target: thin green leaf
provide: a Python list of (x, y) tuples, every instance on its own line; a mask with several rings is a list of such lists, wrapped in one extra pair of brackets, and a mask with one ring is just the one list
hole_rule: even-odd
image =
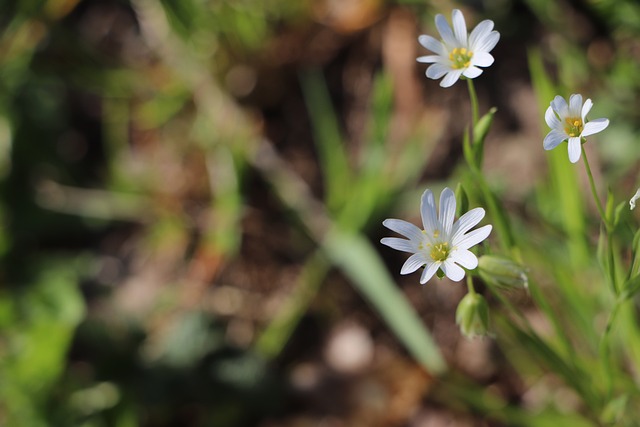
[(323, 174), (326, 194), (327, 206), (331, 212), (335, 212), (342, 207), (349, 193), (350, 174), (347, 156), (342, 141), (341, 134), (336, 116), (330, 100), (329, 94), (321, 72), (316, 70), (311, 70), (301, 75), (300, 79), (310, 119), (312, 123), (317, 148)]

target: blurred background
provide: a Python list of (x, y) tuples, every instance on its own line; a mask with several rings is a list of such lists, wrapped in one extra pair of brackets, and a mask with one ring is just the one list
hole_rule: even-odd
[[(611, 118), (605, 145), (589, 144), (593, 168), (618, 185), (613, 190), (623, 198), (635, 192), (640, 114), (640, 4), (633, 0), (386, 1), (382, 0), (32, 0), (0, 2), (0, 426), (301, 426), (477, 426), (516, 425), (522, 414), (581, 413), (583, 403), (558, 378), (537, 368), (515, 365), (499, 339), (463, 339), (455, 323), (455, 307), (465, 292), (464, 285), (435, 280), (421, 287), (418, 275), (398, 276), (406, 256), (377, 243), (389, 233), (380, 223), (389, 216), (419, 223), (419, 196), (425, 188), (455, 187), (463, 153), (461, 139), (472, 116), (464, 81), (447, 90), (427, 78), (415, 58), (428, 53), (416, 42), (419, 34), (435, 35), (434, 15), (461, 8), (470, 31), (482, 19), (492, 19), (502, 38), (492, 53), (497, 61), (475, 80), (482, 114), (494, 105), (499, 109), (486, 143), (485, 173), (520, 230), (550, 231), (536, 225), (558, 213), (538, 195), (546, 177), (543, 112), (550, 100), (537, 97), (530, 71), (537, 66), (559, 84), (563, 97), (578, 91), (595, 101), (592, 117)], [(549, 327), (524, 290), (508, 297), (542, 331)], [(434, 375), (444, 360), (450, 369), (445, 377)]]

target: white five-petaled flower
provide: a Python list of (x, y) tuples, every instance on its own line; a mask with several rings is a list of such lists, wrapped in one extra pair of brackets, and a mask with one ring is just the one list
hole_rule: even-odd
[(399, 219), (387, 219), (383, 221), (383, 225), (409, 239), (390, 237), (382, 238), (380, 242), (396, 250), (412, 253), (402, 267), (400, 274), (409, 274), (425, 266), (420, 279), (422, 285), (432, 278), (439, 268), (450, 280), (459, 281), (464, 278), (465, 272), (463, 268), (474, 269), (478, 266), (478, 258), (468, 249), (487, 238), (492, 229), (492, 225), (486, 225), (475, 230), (469, 231), (483, 219), (485, 212), (483, 208), (475, 208), (464, 214), (455, 223), (456, 201), (454, 193), (450, 188), (445, 188), (440, 195), (439, 216), (437, 212), (433, 193), (428, 189), (423, 193), (421, 201), (421, 214), (424, 231), (413, 224)]
[(586, 117), (594, 104), (589, 98), (582, 105), (582, 96), (579, 94), (572, 94), (569, 99), (569, 103), (561, 96), (556, 96), (550, 104), (545, 114), (545, 119), (548, 126), (552, 129), (545, 137), (543, 144), (544, 150), (550, 150), (554, 148), (564, 141), (568, 141), (568, 153), (570, 162), (575, 163), (580, 159), (581, 153), (581, 145), (586, 137), (602, 131), (609, 125), (609, 120), (605, 118), (595, 119), (587, 122)]
[(417, 62), (433, 64), (426, 70), (426, 76), (436, 80), (444, 76), (439, 86), (450, 87), (462, 76), (472, 79), (479, 76), (483, 70), (477, 67), (489, 67), (494, 61), (493, 56), (489, 53), (499, 41), (500, 35), (497, 31), (493, 31), (494, 23), (490, 20), (481, 21), (468, 35), (463, 13), (459, 10), (454, 8), (452, 14), (453, 32), (444, 15), (438, 14), (435, 18), (436, 26), (440, 34), (442, 42), (428, 35), (421, 35), (418, 39), (422, 46), (436, 54), (418, 57)]

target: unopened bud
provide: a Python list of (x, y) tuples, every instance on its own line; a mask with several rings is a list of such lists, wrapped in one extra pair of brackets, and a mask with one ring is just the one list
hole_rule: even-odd
[(505, 289), (518, 288), (528, 288), (528, 278), (524, 267), (508, 258), (494, 255), (484, 255), (479, 258), (478, 268), (478, 272), (483, 281), (488, 284), (496, 287)]
[(462, 334), (468, 338), (480, 337), (489, 335), (489, 308), (487, 303), (482, 295), (475, 293), (468, 293), (460, 302), (456, 311), (456, 322), (459, 326)]

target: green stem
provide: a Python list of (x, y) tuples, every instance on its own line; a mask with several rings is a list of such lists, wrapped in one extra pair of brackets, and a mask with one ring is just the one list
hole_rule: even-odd
[(616, 266), (614, 249), (613, 244), (613, 237), (611, 233), (607, 233), (608, 259), (608, 271), (613, 290), (615, 295), (618, 296), (619, 294), (619, 290), (617, 285), (616, 276)]
[(476, 293), (473, 283), (473, 279), (471, 275), (469, 273), (467, 276), (467, 282), (468, 292), (473, 295), (473, 294), (477, 294)]
[[(472, 133), (474, 128), (478, 122), (479, 118), (479, 110), (477, 97), (474, 85), (472, 79), (466, 79), (467, 81), (468, 89), (471, 103), (472, 115)], [(473, 133), (472, 135), (471, 142), (474, 143), (473, 137)]]
[(582, 156), (587, 174), (589, 179), (590, 187), (599, 213), (605, 228), (605, 232), (607, 236), (607, 245), (608, 257), (607, 261), (608, 265), (608, 272), (611, 285), (615, 295), (619, 293), (616, 281), (615, 265), (615, 256), (613, 244), (613, 235), (612, 237), (613, 226), (609, 221), (597, 192), (592, 172), (588, 160), (583, 144), (581, 147), (582, 152)]
[(591, 190), (599, 213), (608, 233), (610, 232), (610, 225), (608, 221), (604, 210), (596, 189), (595, 183), (585, 150), (583, 145), (581, 145), (582, 155), (586, 170), (589, 180)]
[[(476, 164), (474, 157), (466, 159), (475, 181), (479, 187), (485, 202), (494, 220), (503, 249), (510, 251), (514, 245), (514, 240), (508, 220), (504, 211), (489, 187), (481, 171), (481, 165)], [(479, 120), (479, 107), (478, 100), (474, 84), (472, 79), (466, 79), (470, 98), (472, 118), (472, 122), (469, 132), (469, 138), (467, 142), (469, 146), (475, 145), (475, 138), (474, 131)]]
[(600, 349), (605, 371), (605, 375), (607, 399), (610, 399), (613, 388), (613, 369), (611, 355), (611, 338), (610, 333), (612, 329), (613, 323), (623, 301), (619, 296), (619, 292), (616, 280), (616, 260), (613, 243), (613, 226), (609, 221), (597, 192), (592, 172), (588, 160), (583, 144), (581, 149), (586, 171), (588, 176), (591, 190), (604, 226), (604, 231), (607, 236), (607, 246), (608, 256), (607, 263), (609, 279), (611, 283), (612, 289), (617, 298), (613, 308), (609, 316), (606, 327), (600, 342)]

